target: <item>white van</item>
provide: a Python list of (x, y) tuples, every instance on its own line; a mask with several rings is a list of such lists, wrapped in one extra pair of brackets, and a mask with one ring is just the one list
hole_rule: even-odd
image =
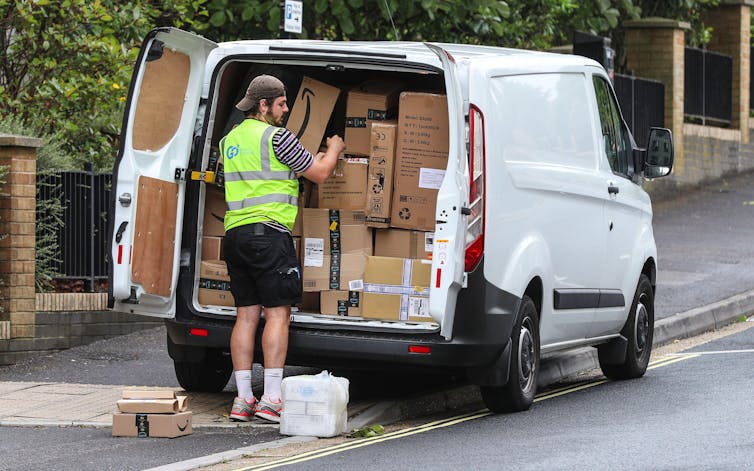
[(638, 149), (622, 117), (608, 76), (601, 66), (585, 57), (470, 45), (388, 42), (335, 42), (292, 40), (239, 41), (217, 44), (184, 31), (164, 27), (151, 32), (145, 40), (133, 74), (114, 177), (116, 198), (110, 212), (110, 307), (118, 311), (165, 317), (169, 351), (180, 384), (187, 390), (220, 391), (232, 372), (228, 350), (235, 308), (199, 305), (197, 297), (206, 182), (200, 180), (211, 156), (233, 119), (233, 107), (252, 75), (273, 72), (295, 93), (303, 75), (343, 88), (367, 79), (399, 81), (411, 89), (438, 90), (447, 95), (449, 126), (448, 164), (437, 196), (429, 300), (430, 322), (348, 318), (303, 311), (293, 312), (288, 364), (327, 367), (414, 367), (464, 371), (471, 382), (480, 385), (485, 404), (493, 411), (521, 411), (532, 405), (541, 355), (576, 347), (596, 346), (603, 371), (609, 378), (634, 378), (645, 373), (652, 345), (657, 260), (650, 199), (641, 185), (643, 179), (669, 175), (674, 161), (671, 131), (653, 128), (646, 149)]

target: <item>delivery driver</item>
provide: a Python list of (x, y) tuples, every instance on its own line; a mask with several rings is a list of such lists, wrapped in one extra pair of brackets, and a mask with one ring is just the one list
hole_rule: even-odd
[[(288, 110), (285, 87), (281, 81), (271, 75), (261, 75), (251, 81), (244, 98), (235, 106), (246, 114), (246, 119), (221, 140), (220, 146), (224, 161), (226, 203), (224, 251), (231, 282), (231, 289), (237, 309), (237, 316), (231, 336), (231, 354), (238, 394), (233, 403), (229, 418), (248, 422), (253, 415), (274, 422), (279, 422), (282, 408), (281, 384), (287, 352), (291, 305), (300, 302), (302, 293), (301, 273), (291, 236), (298, 209), (297, 205), (299, 184), (297, 173), (316, 183), (323, 183), (334, 169), (338, 156), (345, 148), (343, 140), (337, 135), (327, 139), (327, 151), (316, 155), (305, 149), (293, 134), (281, 126)], [(261, 342), (264, 361), (264, 393), (258, 402), (252, 393), (251, 376), (255, 336), (263, 310), (265, 321)]]

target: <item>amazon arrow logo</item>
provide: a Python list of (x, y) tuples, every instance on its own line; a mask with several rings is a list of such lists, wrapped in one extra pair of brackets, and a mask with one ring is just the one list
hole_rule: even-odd
[(315, 98), (315, 92), (308, 88), (309, 87), (304, 87), (301, 94), (301, 100), (306, 100), (306, 108), (305, 115), (302, 122), (301, 127), (295, 135), (297, 139), (301, 139), (301, 138), (307, 127), (310, 116), (311, 107), (311, 103), (310, 96)]

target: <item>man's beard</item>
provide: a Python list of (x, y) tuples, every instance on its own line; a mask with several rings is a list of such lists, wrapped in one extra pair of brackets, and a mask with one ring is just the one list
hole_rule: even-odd
[(278, 119), (274, 116), (271, 110), (267, 110), (269, 111), (265, 114), (265, 119), (267, 123), (271, 125), (278, 126), (278, 127), (283, 125), (283, 116), (282, 116)]

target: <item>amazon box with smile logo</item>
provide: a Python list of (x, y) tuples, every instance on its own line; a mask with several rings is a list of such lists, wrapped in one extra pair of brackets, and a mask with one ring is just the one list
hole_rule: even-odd
[(293, 104), (285, 127), (295, 134), (304, 147), (312, 153), (316, 153), (319, 148), (324, 136), (326, 128), (340, 93), (340, 89), (308, 77), (304, 77), (294, 103)]

